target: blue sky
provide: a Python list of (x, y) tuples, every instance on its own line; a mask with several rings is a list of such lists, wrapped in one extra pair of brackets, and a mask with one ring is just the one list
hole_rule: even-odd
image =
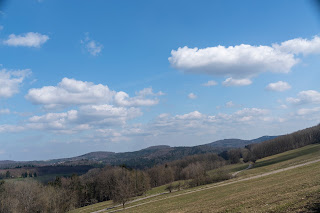
[(131, 151), (155, 145), (188, 146), (202, 144), (225, 138), (251, 139), (265, 135), (275, 135), (284, 134), (318, 124), (320, 119), (320, 88), (319, 84), (320, 50), (320, 15), (313, 1), (225, 1), (172, 1), (123, 0), (93, 1), (26, 0), (22, 1), (7, 1), (1, 6), (0, 24), (0, 160), (33, 160), (58, 158), (78, 155), (93, 151), (111, 151), (120, 152)]

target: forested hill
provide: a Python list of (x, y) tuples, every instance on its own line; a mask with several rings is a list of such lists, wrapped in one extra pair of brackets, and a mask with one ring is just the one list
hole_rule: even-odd
[(252, 140), (230, 139), (225, 139), (202, 145), (190, 147), (172, 147), (165, 145), (153, 146), (138, 151), (118, 153), (101, 151), (88, 153), (83, 155), (69, 158), (56, 159), (45, 161), (13, 162), (15, 161), (0, 161), (0, 168), (5, 168), (26, 165), (44, 166), (53, 165), (86, 165), (103, 164), (120, 165), (124, 164), (129, 167), (136, 168), (141, 168), (150, 167), (156, 164), (160, 164), (162, 163), (180, 159), (186, 156), (207, 153), (219, 153), (234, 148), (240, 148), (252, 143), (256, 143), (275, 138), (277, 136), (265, 136)]
[(232, 139), (226, 139), (220, 140), (210, 143), (202, 145), (201, 146), (219, 147), (225, 147), (240, 148), (253, 143), (258, 143), (276, 138), (277, 136), (263, 136), (258, 138), (250, 140)]

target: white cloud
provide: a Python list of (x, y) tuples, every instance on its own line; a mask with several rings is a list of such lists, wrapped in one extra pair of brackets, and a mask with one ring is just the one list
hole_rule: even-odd
[(0, 125), (0, 133), (7, 132), (20, 132), (25, 130), (26, 129), (22, 126), (12, 125), (6, 124), (2, 124), (4, 125)]
[(75, 80), (76, 79), (63, 78), (61, 82), (56, 86), (45, 86), (38, 89), (34, 88), (29, 90), (27, 95), (25, 96), (27, 100), (31, 101), (33, 104), (42, 105), (46, 108), (59, 108), (74, 105), (89, 104), (106, 103), (110, 103), (116, 91), (111, 91), (107, 85), (98, 84), (96, 85), (91, 82), (87, 82)]
[(180, 120), (195, 120), (203, 118), (204, 114), (203, 116), (200, 112), (196, 111), (194, 111), (189, 113), (181, 115), (177, 115), (174, 117)]
[(9, 35), (8, 39), (3, 42), (5, 45), (12, 46), (18, 46), (31, 47), (35, 47), (39, 48), (43, 44), (49, 40), (49, 36), (40, 34), (40, 33), (29, 32), (21, 35), (17, 35), (13, 34)]
[[(28, 100), (34, 104), (42, 105), (47, 109), (52, 109), (63, 108), (69, 106), (97, 104), (115, 104), (119, 106), (123, 106), (127, 107), (134, 106), (152, 106), (158, 104), (159, 100), (156, 98), (154, 96), (159, 96), (164, 95), (161, 91), (157, 93), (153, 93), (152, 88), (146, 88), (136, 93), (138, 95), (134, 97), (129, 97), (129, 95), (123, 91), (117, 92), (109, 89), (107, 85), (98, 84), (94, 84), (91, 82), (86, 82), (67, 78), (63, 78), (61, 82), (56, 86), (45, 86), (41, 88), (36, 88), (30, 89), (25, 97)], [(152, 98), (147, 98), (149, 95), (154, 97)]]
[(137, 108), (132, 107), (128, 108), (122, 107), (117, 107), (110, 105), (105, 104), (103, 105), (93, 105), (81, 106), (79, 110), (79, 120), (82, 122), (86, 123), (90, 123), (94, 125), (98, 124), (109, 125), (121, 125), (125, 124), (127, 120), (135, 118), (142, 115), (142, 112)]
[(241, 45), (226, 47), (222, 46), (210, 47), (202, 49), (185, 47), (174, 50), (171, 51), (171, 57), (169, 57), (169, 61), (174, 68), (181, 70), (187, 73), (203, 74), (234, 77), (235, 78), (248, 78), (263, 72), (288, 73), (294, 65), (298, 63), (298, 60), (294, 58), (294, 55), (290, 53), (282, 52), (270, 46), (254, 46), (242, 44)]
[(277, 82), (268, 84), (266, 88), (268, 90), (282, 92), (290, 89), (291, 87), (287, 82), (279, 81)]
[(89, 36), (88, 32), (84, 40), (81, 40), (81, 42), (89, 53), (94, 56), (96, 56), (100, 54), (103, 48), (103, 45), (96, 41), (91, 39)]
[(273, 46), (275, 49), (279, 49), (280, 51), (285, 52), (296, 54), (300, 54), (300, 53), (305, 55), (312, 54), (319, 54), (320, 52), (320, 38), (319, 36), (315, 36), (313, 39), (309, 40), (308, 39), (298, 38), (290, 40), (283, 42), (279, 45), (278, 44), (274, 44)]
[(159, 103), (159, 100), (157, 99), (145, 99), (145, 97), (140, 95), (132, 98), (130, 98), (128, 94), (124, 92), (120, 91), (121, 92), (117, 92), (114, 98), (116, 104), (120, 106), (151, 106), (155, 105)]
[(111, 128), (97, 129), (96, 132), (98, 137), (102, 137), (103, 140), (106, 140), (114, 142), (120, 142), (129, 141), (137, 137), (144, 137), (152, 135), (152, 133), (150, 132), (148, 132), (144, 129), (143, 129), (142, 125), (136, 124), (134, 125), (132, 125), (126, 126), (120, 130), (112, 129)]
[(19, 88), (24, 80), (31, 72), (29, 69), (23, 70), (9, 71), (5, 69), (1, 69), (3, 70), (0, 70), (0, 98), (7, 98), (11, 97), (19, 92)]
[(58, 113), (49, 113), (39, 116), (33, 116), (29, 118), (25, 126), (30, 129), (47, 130), (55, 132), (64, 133), (75, 133), (75, 132), (98, 128), (102, 126), (104, 127), (109, 126), (113, 127), (118, 126), (125, 125), (128, 120), (135, 118), (142, 115), (141, 111), (137, 108), (133, 108), (115, 107), (114, 106), (105, 104), (106, 105), (88, 105), (82, 106), (77, 110), (70, 110), (66, 112)]
[(244, 109), (237, 111), (234, 113), (235, 115), (244, 116), (252, 116), (267, 115), (269, 112), (269, 110), (256, 108), (244, 108)]
[(136, 107), (147, 106), (152, 106), (159, 103), (157, 96), (165, 95), (162, 91), (155, 93), (151, 88), (146, 88), (136, 92), (136, 97), (131, 97), (126, 93), (121, 91), (117, 92), (109, 89), (108, 85), (96, 84), (67, 78), (63, 78), (56, 86), (46, 86), (36, 89), (37, 88), (30, 89), (25, 98), (34, 104), (41, 105), (46, 109), (63, 109), (69, 107), (75, 107), (65, 112), (53, 113), (49, 113), (42, 115), (30, 117), (24, 124), (26, 129), (48, 130), (57, 133), (75, 133), (81, 131), (90, 130), (105, 129), (105, 127), (122, 127), (126, 125), (127, 121), (133, 119), (142, 115), (141, 109)]
[(298, 93), (297, 98), (290, 97), (286, 99), (287, 101), (288, 102), (294, 104), (307, 104), (311, 103), (312, 104), (316, 104), (320, 103), (320, 93), (318, 91), (312, 90), (305, 90), (307, 91), (302, 91)]
[(150, 88), (145, 88), (135, 93), (136, 95), (141, 97), (152, 96), (161, 96), (166, 94), (161, 91), (157, 92), (159, 93), (154, 93), (152, 87), (148, 87)]
[(317, 107), (313, 108), (302, 108), (297, 111), (297, 114), (301, 116), (302, 114), (302, 116), (305, 115), (313, 114), (317, 112), (320, 112), (320, 107)]
[(239, 79), (227, 78), (222, 84), (225, 86), (229, 87), (230, 86), (246, 86), (252, 84), (252, 81), (249, 79)]
[(189, 93), (188, 96), (189, 99), (196, 99), (198, 97), (193, 93)]
[(153, 135), (159, 136), (160, 135), (171, 135), (171, 137), (176, 137), (180, 133), (184, 135), (199, 135), (212, 134), (218, 131), (230, 131), (230, 128), (246, 125), (253, 125), (266, 122), (271, 122), (276, 120), (268, 115), (271, 113), (266, 109), (252, 108), (245, 108), (243, 109), (231, 114), (225, 114), (209, 115), (203, 114), (198, 111), (194, 111), (186, 114), (172, 116), (169, 114), (162, 114), (157, 117), (153, 122), (148, 124), (146, 128), (146, 131)]
[(4, 29), (4, 28), (1, 24), (0, 27), (0, 31)]
[(207, 82), (202, 84), (202, 86), (210, 87), (211, 86), (216, 86), (217, 84), (218, 83), (212, 80), (210, 80)]
[[(171, 66), (186, 73), (199, 74), (205, 74), (215, 76), (223, 76), (228, 78), (222, 83), (226, 86), (242, 86), (251, 84), (251, 78), (256, 76), (261, 73), (265, 72), (280, 73), (286, 73), (290, 72), (293, 66), (300, 62), (300, 54), (306, 55), (311, 54), (320, 54), (320, 36), (316, 36), (312, 39), (306, 39), (298, 38), (285, 41), (279, 44), (275, 43), (269, 46), (263, 45), (255, 46), (244, 44), (226, 47), (221, 45), (200, 49), (198, 48), (180, 47), (176, 50), (171, 50), (171, 57), (168, 58)], [(269, 89), (279, 91), (283, 91), (287, 89), (289, 85), (276, 86), (270, 85)], [(202, 86), (212, 86), (209, 82)]]

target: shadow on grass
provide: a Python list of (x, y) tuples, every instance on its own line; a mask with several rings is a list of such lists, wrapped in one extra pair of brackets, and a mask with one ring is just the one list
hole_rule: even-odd
[(260, 162), (256, 162), (254, 166), (254, 168), (262, 167), (278, 163), (292, 159), (297, 158), (297, 157), (309, 154), (315, 153), (320, 151), (320, 146), (315, 146), (317, 147), (312, 146), (307, 149), (299, 151), (300, 152), (296, 152), (289, 154), (284, 155), (268, 160), (267, 160)]
[(308, 212), (317, 213), (319, 213), (320, 211), (320, 202), (319, 202), (317, 203), (316, 203), (307, 208), (308, 210)]
[(319, 213), (320, 211), (320, 192), (319, 190), (316, 194), (316, 196), (311, 203), (309, 203), (306, 207), (307, 211), (304, 212), (313, 213)]

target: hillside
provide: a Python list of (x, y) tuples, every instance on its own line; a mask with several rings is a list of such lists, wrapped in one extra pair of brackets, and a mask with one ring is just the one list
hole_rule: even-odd
[[(320, 208), (319, 202), (320, 198), (319, 172), (320, 166), (320, 144), (315, 144), (258, 160), (254, 168), (239, 173), (236, 178), (226, 181), (218, 183), (170, 193), (165, 193), (165, 187), (160, 187), (152, 191), (160, 194), (141, 200), (136, 200), (127, 205), (124, 212), (317, 212)], [(83, 213), (96, 211), (112, 207), (114, 204), (109, 201), (93, 205), (74, 210), (72, 213), (82, 212)], [(243, 169), (244, 164), (226, 166), (232, 172)], [(115, 210), (123, 210), (120, 206), (104, 212), (111, 212)]]
[(177, 160), (190, 155), (209, 153), (219, 153), (234, 148), (240, 148), (252, 143), (256, 143), (275, 138), (277, 136), (265, 136), (252, 140), (228, 139), (220, 140), (206, 144), (188, 147), (172, 147), (165, 145), (153, 146), (138, 151), (118, 153), (103, 151), (93, 152), (78, 156), (69, 158), (55, 159), (44, 161), (28, 161), (24, 162), (6, 161), (0, 161), (0, 168), (12, 168), (23, 165), (45, 166), (56, 165), (92, 165), (103, 164), (120, 165), (124, 164), (129, 167), (136, 168), (143, 168), (171, 161)]
[(232, 139), (226, 139), (220, 140), (210, 143), (202, 145), (202, 146), (219, 147), (229, 147), (236, 148), (243, 147), (250, 144), (254, 143), (258, 143), (276, 138), (277, 136), (263, 136), (258, 138), (250, 140)]

